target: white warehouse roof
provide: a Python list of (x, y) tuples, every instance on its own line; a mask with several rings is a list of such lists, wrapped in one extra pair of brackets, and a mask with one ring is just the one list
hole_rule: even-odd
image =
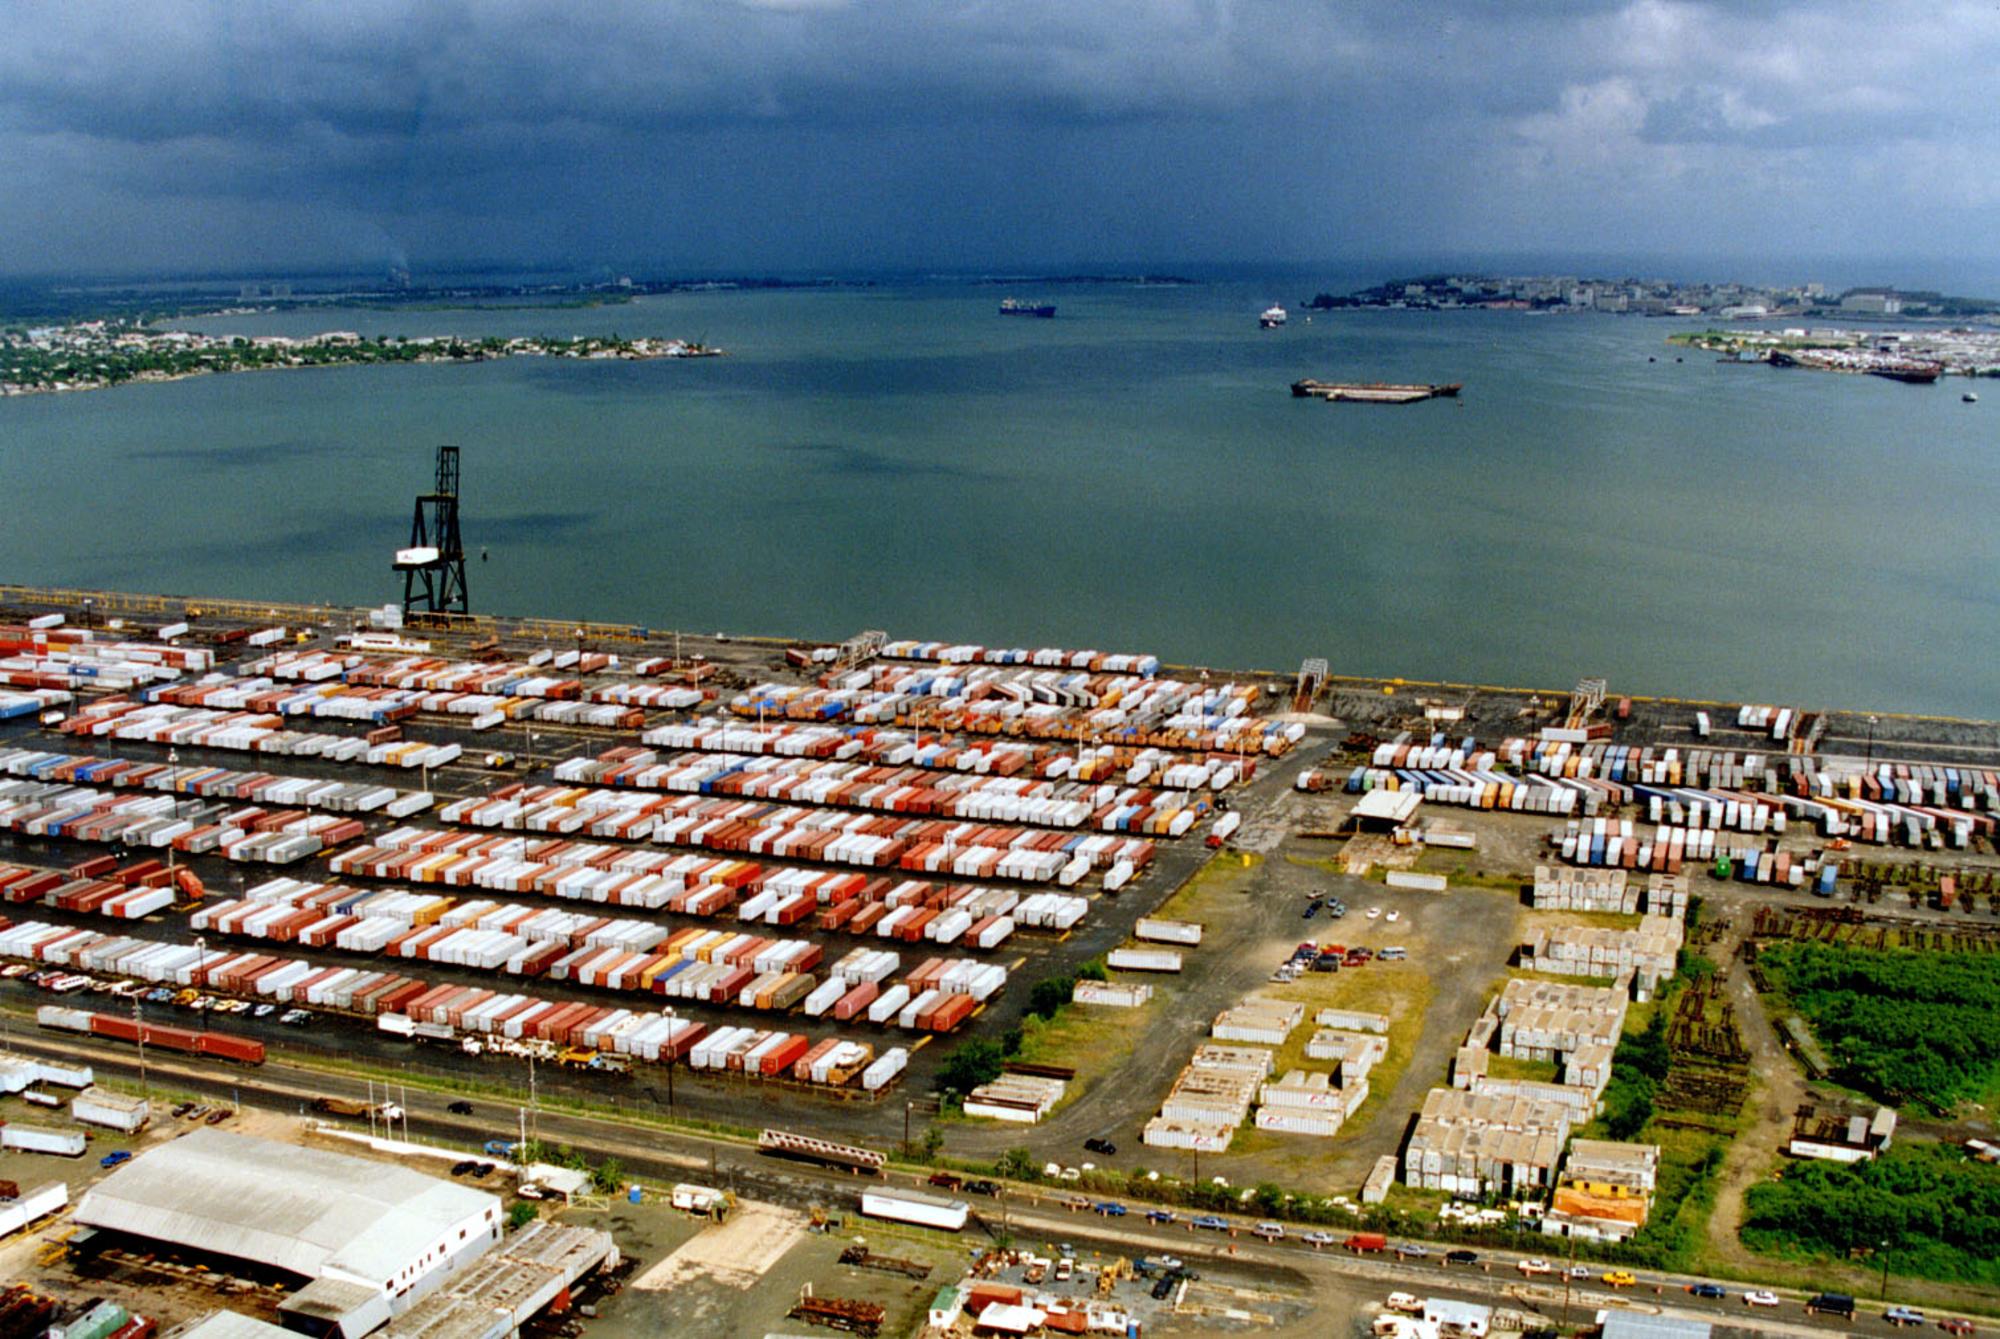
[(392, 1165), (332, 1152), (202, 1128), (140, 1155), (85, 1193), (73, 1215), (79, 1223), (259, 1263), (315, 1279), (330, 1270), (352, 1278), (387, 1282), (449, 1229), (500, 1205), (498, 1197)]

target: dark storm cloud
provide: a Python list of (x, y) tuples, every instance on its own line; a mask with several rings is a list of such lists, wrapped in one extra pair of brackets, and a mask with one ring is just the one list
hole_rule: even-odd
[(1917, 24), (1871, 3), (1547, 3), (1510, 0), (1338, 4), (1327, 0), (766, 0), (558, 6), (497, 1), (477, 4), (10, 4), (0, 58), (0, 269), (487, 258), (574, 259), (681, 267), (1051, 264), (1078, 257), (1265, 258), (1465, 249), (1702, 245), (1849, 209), (1857, 187), (1874, 203), (1845, 233), (1856, 250), (1982, 242), (1999, 180), (1983, 82), (2000, 54), (2000, 18), (1991, 6), (1931, 5)]

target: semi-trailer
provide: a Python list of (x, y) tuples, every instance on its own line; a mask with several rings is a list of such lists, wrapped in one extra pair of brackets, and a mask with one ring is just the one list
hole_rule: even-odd
[(970, 1207), (966, 1202), (910, 1191), (868, 1190), (860, 1196), (860, 1211), (865, 1216), (955, 1232), (964, 1230), (970, 1215)]

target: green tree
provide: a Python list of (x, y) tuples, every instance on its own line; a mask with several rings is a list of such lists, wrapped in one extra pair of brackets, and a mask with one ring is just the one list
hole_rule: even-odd
[(517, 1230), (538, 1217), (538, 1206), (528, 1201), (518, 1201), (510, 1208), (508, 1216), (508, 1225), (510, 1229)]
[(1032, 1181), (1040, 1179), (1040, 1165), (1031, 1151), (1025, 1148), (1016, 1148), (1005, 1151), (994, 1164), (996, 1173), (1005, 1179), (1021, 1181)]
[(963, 1043), (941, 1064), (935, 1082), (941, 1090), (961, 1099), (973, 1089), (998, 1077), (1006, 1058), (999, 1044), (990, 1040), (979, 1039)]
[(593, 1184), (600, 1193), (610, 1194), (618, 1192), (624, 1184), (624, 1175), (621, 1162), (616, 1157), (608, 1157), (592, 1173)]

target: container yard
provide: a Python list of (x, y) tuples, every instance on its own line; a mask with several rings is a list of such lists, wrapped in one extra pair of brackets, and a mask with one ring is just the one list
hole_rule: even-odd
[[(1622, 1015), (1577, 992), (1617, 990), (1632, 1004), (1669, 996), (1692, 923), (1765, 898), (1808, 907), (1880, 885), (1879, 861), (1946, 861), (1953, 917), (1990, 917), (2000, 760), (1980, 727), (1774, 708), (1669, 703), (1183, 670), (1144, 655), (892, 640), (812, 647), (518, 621), (360, 633), (285, 608), (244, 622), (288, 632), (258, 645), (196, 620), (171, 644), (206, 656), (154, 658), (150, 619), (48, 643), (0, 718), (0, 1001), (35, 1014), (35, 1035), (234, 1073), (346, 1057), (444, 1082), (544, 1092), (729, 1122), (752, 1099), (770, 1105), (769, 1155), (879, 1177), (906, 1118), (913, 1144), (956, 1047), (1009, 1038), (1042, 983), (1060, 983), (1062, 1011), (1023, 1053), (958, 1098), (968, 1119), (938, 1125), (947, 1153), (975, 1165), (1021, 1145), (1063, 1167), (1081, 1146), (1116, 1175), (1143, 1164), (1348, 1195), (1401, 1174), (1438, 1188), (1488, 1187), (1516, 1173), (1458, 1155), (1501, 1102), (1537, 1104), (1518, 1152), (1524, 1183), (1553, 1184), (1544, 1143), (1590, 1117), (1565, 1090), (1602, 1092)], [(50, 610), (0, 607), (11, 641), (32, 644)], [(1493, 984), (1508, 970), (1535, 974), (1534, 999)], [(1166, 1027), (1205, 1041), (1164, 1051), (1145, 1042)]]

